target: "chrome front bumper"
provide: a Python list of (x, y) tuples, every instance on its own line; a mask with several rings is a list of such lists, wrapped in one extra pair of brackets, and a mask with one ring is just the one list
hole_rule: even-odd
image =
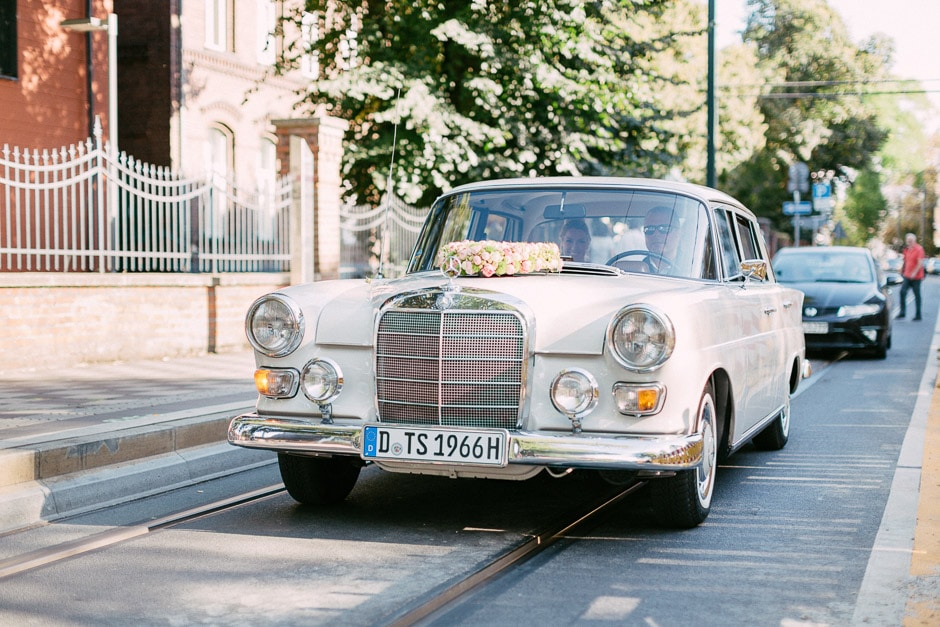
[[(647, 436), (626, 436), (562, 433), (555, 435), (518, 431), (508, 431), (508, 464), (634, 470), (678, 470), (694, 468), (701, 463), (703, 451), (702, 434)], [(231, 444), (249, 448), (360, 456), (363, 425), (324, 424), (320, 422), (250, 413), (233, 418), (228, 430), (228, 440)], [(413, 462), (424, 465), (429, 462)]]

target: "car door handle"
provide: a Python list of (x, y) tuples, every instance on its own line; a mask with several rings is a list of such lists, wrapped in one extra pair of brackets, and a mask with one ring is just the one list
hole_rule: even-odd
[(763, 309), (763, 313), (767, 315), (771, 315), (777, 311), (776, 307), (766, 307)]
[(792, 301), (784, 301), (783, 305), (784, 309), (788, 309), (792, 307), (793, 303)]

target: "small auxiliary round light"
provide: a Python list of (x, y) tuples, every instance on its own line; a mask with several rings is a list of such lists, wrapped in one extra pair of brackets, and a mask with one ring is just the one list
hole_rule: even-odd
[(550, 392), (552, 403), (558, 411), (573, 419), (582, 417), (590, 412), (597, 404), (599, 393), (598, 385), (594, 377), (587, 371), (577, 368), (561, 371), (552, 382)]
[(328, 359), (317, 359), (307, 363), (301, 375), (301, 386), (305, 395), (312, 401), (321, 404), (329, 403), (340, 394), (343, 384), (343, 378), (342, 371), (336, 363)]

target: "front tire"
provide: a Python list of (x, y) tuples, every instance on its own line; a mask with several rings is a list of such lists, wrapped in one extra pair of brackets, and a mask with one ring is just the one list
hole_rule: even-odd
[(305, 505), (323, 505), (339, 503), (349, 495), (356, 483), (363, 463), (357, 458), (347, 457), (315, 458), (279, 453), (278, 462), (282, 480), (288, 492), (293, 499)]
[(665, 526), (676, 528), (692, 528), (702, 523), (708, 517), (713, 494), (717, 464), (717, 452), (718, 446), (716, 424), (717, 416), (713, 389), (710, 384), (703, 393), (698, 410), (698, 427), (703, 437), (703, 450), (701, 466), (694, 469), (679, 471), (672, 477), (657, 479), (650, 482), (650, 488), (655, 512), (659, 522)]

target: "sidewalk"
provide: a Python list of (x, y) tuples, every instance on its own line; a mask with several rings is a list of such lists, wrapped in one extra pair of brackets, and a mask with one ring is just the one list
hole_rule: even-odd
[(87, 365), (63, 369), (0, 370), (0, 533), (203, 481), (230, 471), (273, 462), (272, 453), (232, 447), (224, 439), (229, 420), (237, 413), (253, 408), (256, 396), (252, 375), (255, 363), (251, 351), (245, 351), (181, 358)]

